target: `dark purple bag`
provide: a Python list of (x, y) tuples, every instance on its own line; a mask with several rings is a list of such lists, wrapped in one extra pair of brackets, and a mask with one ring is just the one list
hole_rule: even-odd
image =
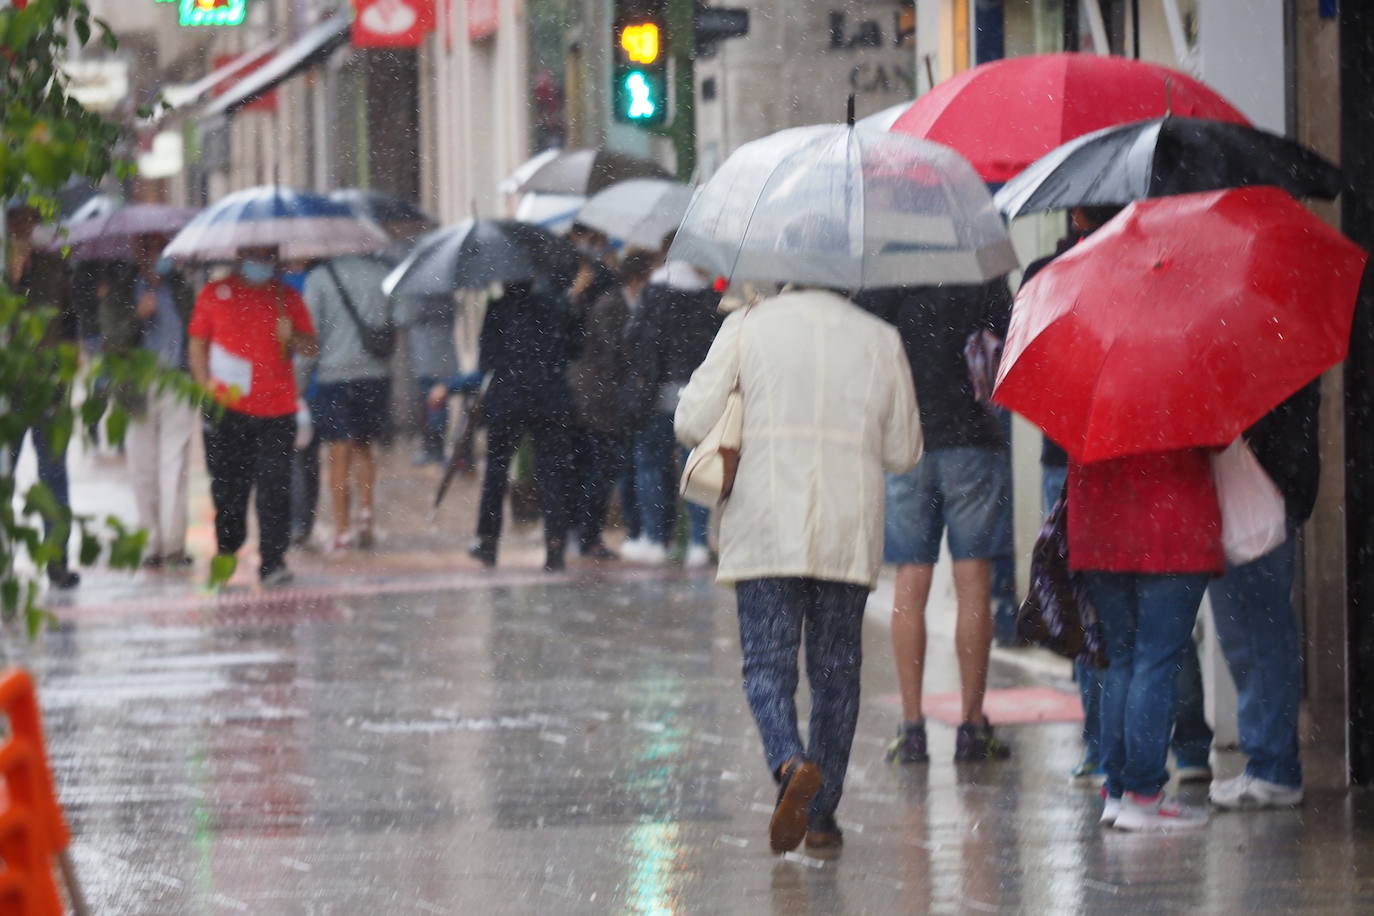
[(1068, 561), (1067, 512), (1066, 494), (1062, 492), (1049, 514), (1033, 549), (1028, 593), (1017, 614), (1017, 633), (1025, 641), (1043, 646), (1064, 657), (1081, 660), (1092, 667), (1105, 668), (1107, 664), (1097, 612), (1088, 598), (1082, 575), (1071, 570)]

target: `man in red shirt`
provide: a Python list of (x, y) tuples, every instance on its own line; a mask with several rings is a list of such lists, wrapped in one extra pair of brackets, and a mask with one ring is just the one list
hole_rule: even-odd
[(248, 497), (256, 487), (261, 583), (269, 587), (284, 585), (292, 579), (283, 559), (289, 542), (291, 457), (294, 443), (297, 394), (291, 360), (293, 353), (312, 358), (319, 350), (311, 319), (300, 296), (280, 280), (276, 247), (241, 248), (234, 275), (206, 285), (197, 299), (189, 327), (189, 365), (194, 380), (211, 390), (224, 408), (223, 417), (205, 419), (204, 439), (216, 519), (217, 552), (233, 556), (245, 541)]

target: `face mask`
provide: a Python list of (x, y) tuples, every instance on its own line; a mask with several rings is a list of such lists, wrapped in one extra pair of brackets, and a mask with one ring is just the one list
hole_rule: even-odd
[(252, 260), (244, 260), (240, 267), (240, 274), (245, 281), (252, 285), (263, 285), (272, 279), (275, 273), (275, 267), (272, 263)]

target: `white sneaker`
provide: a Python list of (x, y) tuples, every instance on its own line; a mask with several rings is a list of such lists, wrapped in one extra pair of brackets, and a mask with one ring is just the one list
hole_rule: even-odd
[(638, 562), (648, 565), (665, 565), (669, 560), (669, 554), (667, 546), (653, 542), (647, 542), (644, 547), (642, 553), (638, 558)]
[(1210, 802), (1218, 808), (1228, 810), (1292, 807), (1300, 805), (1303, 800), (1303, 788), (1299, 787), (1288, 787), (1243, 773), (1231, 779), (1214, 782), (1209, 793)]
[(639, 562), (643, 562), (645, 550), (651, 546), (647, 539), (641, 537), (624, 541), (620, 548), (620, 554), (622, 559), (626, 561)]
[(1106, 827), (1114, 827), (1122, 809), (1122, 801), (1120, 797), (1108, 796), (1104, 787), (1101, 794), (1103, 801), (1103, 809), (1099, 820), (1099, 824)]
[(1117, 830), (1132, 832), (1172, 832), (1204, 828), (1209, 817), (1205, 811), (1181, 805), (1161, 792), (1151, 798), (1128, 792), (1122, 798), (1120, 811), (1113, 825)]
[(684, 561), (684, 565), (689, 568), (697, 568), (704, 567), (710, 564), (711, 560), (710, 550), (704, 545), (696, 544), (691, 544), (687, 549)]

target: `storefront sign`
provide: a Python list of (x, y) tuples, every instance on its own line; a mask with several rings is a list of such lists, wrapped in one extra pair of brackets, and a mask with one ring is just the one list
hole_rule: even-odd
[(180, 25), (186, 27), (215, 26), (240, 26), (246, 18), (248, 0), (180, 0)]
[(419, 47), (426, 34), (434, 28), (434, 13), (433, 0), (354, 0), (355, 13), (352, 34), (353, 45), (361, 48), (378, 47)]
[[(213, 94), (217, 97), (228, 91), (241, 80), (245, 78), (272, 59), (270, 55), (263, 55), (259, 61), (244, 68), (231, 78), (224, 81), (214, 87)], [(273, 112), (277, 110), (277, 91), (273, 89), (264, 92), (253, 101), (243, 106), (242, 111)], [(238, 59), (239, 55), (217, 55), (212, 58), (212, 72), (228, 65)]]
[(469, 40), (474, 41), (480, 40), (495, 34), (499, 27), (500, 13), (500, 5), (499, 0), (467, 0), (467, 12), (468, 34)]

